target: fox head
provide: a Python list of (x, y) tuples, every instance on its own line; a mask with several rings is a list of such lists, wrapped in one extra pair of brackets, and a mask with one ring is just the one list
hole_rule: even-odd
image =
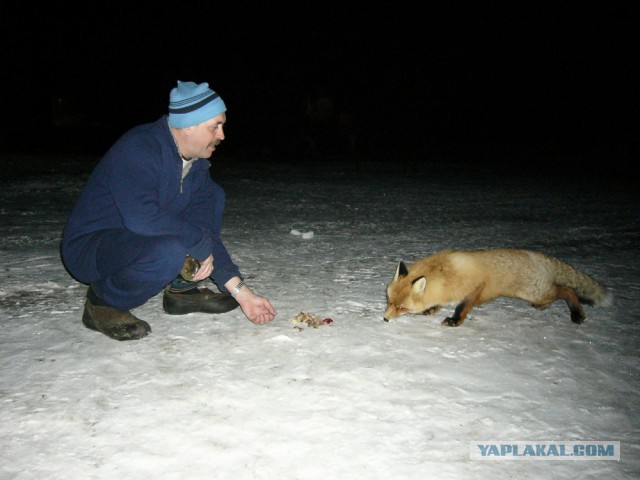
[(387, 321), (394, 319), (403, 314), (430, 314), (435, 312), (439, 307), (433, 307), (425, 306), (424, 299), (424, 295), (427, 284), (427, 280), (425, 276), (410, 279), (408, 269), (404, 262), (400, 262), (397, 266), (393, 280), (387, 285), (387, 308), (384, 315), (384, 320)]

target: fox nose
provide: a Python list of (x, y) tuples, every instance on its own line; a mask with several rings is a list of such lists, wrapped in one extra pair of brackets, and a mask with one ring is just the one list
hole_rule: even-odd
[(389, 322), (389, 320), (385, 317), (383, 317), (383, 319), (385, 322)]

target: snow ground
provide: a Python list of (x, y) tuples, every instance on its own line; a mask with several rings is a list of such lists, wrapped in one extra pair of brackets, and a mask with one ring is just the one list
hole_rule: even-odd
[[(268, 296), (280, 314), (267, 326), (252, 326), (239, 310), (217, 316), (195, 314), (179, 317), (163, 314), (160, 294), (133, 312), (151, 323), (154, 333), (139, 342), (117, 342), (81, 326), (85, 288), (66, 274), (58, 255), (61, 228), (90, 168), (85, 158), (37, 154), (3, 157), (0, 256), (4, 274), (0, 280), (1, 374), (0, 381), (0, 479), (325, 479), (407, 479), (582, 478), (635, 479), (640, 475), (639, 254), (639, 200), (632, 185), (617, 179), (561, 172), (535, 175), (532, 168), (512, 177), (461, 166), (453, 170), (435, 162), (417, 166), (417, 172), (404, 176), (383, 165), (358, 173), (338, 161), (322, 171), (293, 170), (276, 162), (249, 166), (217, 159), (212, 170), (229, 198), (223, 233), (229, 250), (254, 289)], [(461, 328), (445, 328), (439, 323), (449, 312), (445, 308), (432, 317), (404, 316), (394, 322), (384, 323), (385, 289), (399, 260), (411, 261), (444, 248), (480, 248), (517, 247), (536, 249), (570, 262), (610, 286), (616, 300), (611, 308), (586, 308), (587, 318), (583, 325), (571, 324), (567, 306), (558, 302), (543, 313), (522, 302), (503, 299), (475, 308)], [(621, 461), (483, 461), (470, 459), (471, 441), (547, 441), (620, 441)], [(288, 321), (301, 311), (333, 318), (333, 324), (298, 330)], [(315, 233), (308, 239), (289, 233), (293, 230)]]

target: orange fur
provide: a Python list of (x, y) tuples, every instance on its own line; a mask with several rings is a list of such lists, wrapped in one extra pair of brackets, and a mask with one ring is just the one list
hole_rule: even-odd
[(524, 300), (541, 310), (557, 300), (564, 300), (570, 308), (572, 322), (581, 323), (586, 318), (581, 303), (593, 305), (608, 305), (611, 301), (611, 296), (606, 287), (585, 273), (564, 262), (537, 252), (513, 249), (490, 249), (475, 251), (445, 250), (426, 257), (407, 267), (402, 261), (398, 264), (394, 277), (387, 287), (387, 308), (383, 318), (388, 321), (404, 314), (433, 314), (442, 307), (456, 305), (454, 315), (445, 319), (442, 323), (449, 326), (460, 326), (473, 307), (500, 297), (506, 297)]

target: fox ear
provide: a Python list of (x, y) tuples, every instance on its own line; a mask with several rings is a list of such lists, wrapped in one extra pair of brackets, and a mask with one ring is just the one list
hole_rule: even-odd
[(401, 277), (404, 277), (408, 275), (408, 270), (405, 264), (401, 261), (398, 265), (394, 276), (394, 280), (396, 280)]
[(412, 283), (411, 291), (414, 292), (422, 292), (426, 289), (427, 281), (426, 277), (422, 276), (414, 280)]

